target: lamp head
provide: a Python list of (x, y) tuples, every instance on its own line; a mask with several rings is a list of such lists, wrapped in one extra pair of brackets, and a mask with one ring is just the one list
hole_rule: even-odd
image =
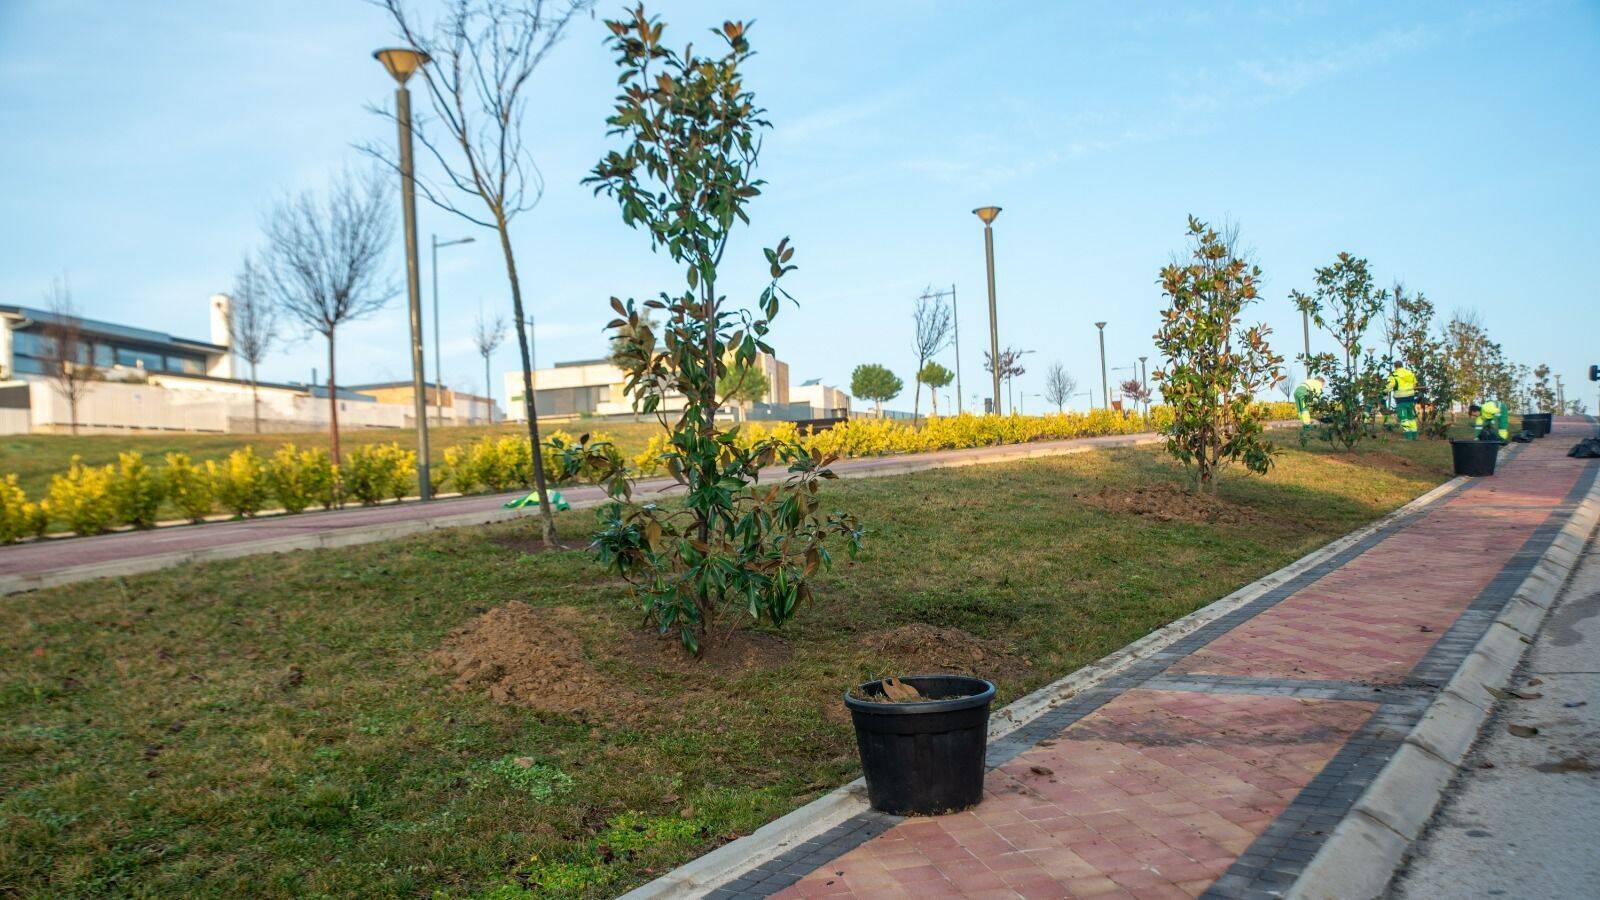
[(1106, 326), (1107, 322), (1105, 321), (1102, 321), (1094, 323), (1098, 329), (1102, 329)]
[(973, 210), (973, 213), (978, 216), (986, 226), (991, 225), (1002, 209), (996, 206), (985, 206)]
[(388, 72), (400, 85), (404, 85), (415, 72), (430, 61), (430, 57), (424, 52), (411, 48), (382, 48), (373, 53), (374, 58), (380, 61)]

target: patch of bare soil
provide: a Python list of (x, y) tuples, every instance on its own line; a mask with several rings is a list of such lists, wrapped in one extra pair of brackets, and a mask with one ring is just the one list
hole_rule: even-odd
[(897, 675), (928, 674), (965, 674), (992, 680), (1025, 674), (1032, 664), (1002, 641), (978, 637), (958, 628), (913, 623), (885, 632), (866, 636), (864, 646), (884, 669), (884, 674)]
[(1259, 514), (1249, 508), (1238, 506), (1211, 494), (1192, 491), (1183, 486), (1168, 482), (1158, 482), (1148, 485), (1130, 488), (1110, 486), (1074, 495), (1079, 502), (1112, 512), (1136, 515), (1157, 521), (1217, 524), (1246, 524), (1259, 518)]
[(735, 674), (775, 668), (787, 662), (793, 654), (792, 646), (783, 636), (771, 632), (742, 629), (716, 630), (700, 639), (700, 657), (692, 656), (684, 647), (676, 631), (663, 636), (654, 627), (631, 630), (617, 648), (618, 654), (628, 661), (643, 668), (702, 674), (709, 670), (721, 674)]
[(562, 552), (587, 550), (590, 542), (585, 539), (558, 539), (553, 546), (547, 546), (537, 534), (520, 533), (494, 535), (488, 539), (494, 545), (523, 554), (530, 555), (553, 551)]
[(1412, 475), (1425, 474), (1426, 470), (1424, 466), (1397, 453), (1385, 450), (1369, 450), (1361, 453), (1357, 460), (1359, 464), (1403, 475)]
[(582, 638), (584, 615), (572, 607), (534, 607), (516, 600), (487, 611), (450, 633), (430, 658), (441, 671), (453, 677), (451, 688), (463, 692), (483, 692), (496, 701), (587, 719), (608, 720), (631, 718), (645, 707), (636, 693), (595, 670), (584, 654)]

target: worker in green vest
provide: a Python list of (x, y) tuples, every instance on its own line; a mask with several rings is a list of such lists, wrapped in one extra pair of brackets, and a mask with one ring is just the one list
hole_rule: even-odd
[(1299, 418), (1302, 424), (1301, 433), (1302, 443), (1308, 437), (1313, 420), (1312, 405), (1322, 393), (1324, 388), (1324, 380), (1316, 375), (1308, 378), (1295, 388), (1293, 395)]
[(1397, 361), (1387, 384), (1387, 388), (1400, 423), (1404, 440), (1416, 440), (1418, 435), (1418, 423), (1416, 409), (1416, 378), (1415, 373)]
[(1473, 426), (1479, 429), (1479, 439), (1492, 439), (1497, 433), (1499, 440), (1509, 441), (1509, 413), (1504, 404), (1494, 400), (1485, 400), (1480, 403), (1474, 403), (1469, 406), (1468, 412), (1473, 418)]

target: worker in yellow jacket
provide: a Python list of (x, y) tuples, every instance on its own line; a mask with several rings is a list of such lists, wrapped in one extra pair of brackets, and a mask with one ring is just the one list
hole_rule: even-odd
[(1416, 440), (1418, 435), (1418, 422), (1416, 410), (1416, 375), (1401, 363), (1396, 363), (1386, 385), (1402, 429), (1404, 440)]
[(1479, 430), (1479, 440), (1486, 438), (1484, 433), (1498, 434), (1499, 440), (1509, 441), (1509, 413), (1504, 404), (1494, 400), (1485, 400), (1480, 403), (1474, 403), (1469, 406), (1468, 412), (1473, 418), (1473, 426)]
[(1302, 424), (1301, 433), (1302, 444), (1308, 438), (1313, 421), (1313, 405), (1316, 399), (1321, 396), (1324, 388), (1324, 382), (1321, 377), (1313, 376), (1308, 378), (1295, 388), (1293, 398), (1297, 408), (1298, 416)]

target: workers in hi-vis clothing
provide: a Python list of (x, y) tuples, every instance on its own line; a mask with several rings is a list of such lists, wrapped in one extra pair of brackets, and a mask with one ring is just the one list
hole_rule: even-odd
[(1416, 375), (1402, 364), (1397, 362), (1387, 383), (1387, 388), (1402, 429), (1404, 440), (1416, 440), (1418, 435), (1418, 422), (1416, 408)]
[(1306, 437), (1313, 422), (1312, 405), (1316, 398), (1322, 394), (1324, 383), (1322, 378), (1313, 376), (1308, 378), (1295, 388), (1293, 395), (1294, 400), (1302, 427), (1301, 432), (1302, 440)]
[(1473, 416), (1473, 426), (1479, 429), (1479, 440), (1490, 439), (1496, 434), (1501, 441), (1509, 441), (1509, 413), (1504, 404), (1494, 400), (1486, 400), (1469, 405), (1468, 413)]

